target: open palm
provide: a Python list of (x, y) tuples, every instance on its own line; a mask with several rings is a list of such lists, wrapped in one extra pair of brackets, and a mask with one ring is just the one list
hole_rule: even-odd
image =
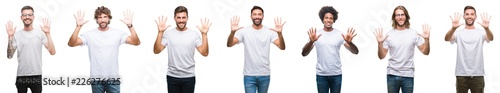
[(201, 26), (197, 26), (198, 30), (199, 29), (202, 34), (206, 34), (208, 31), (212, 23), (211, 23), (209, 19), (205, 18), (204, 19), (200, 19), (201, 23)]

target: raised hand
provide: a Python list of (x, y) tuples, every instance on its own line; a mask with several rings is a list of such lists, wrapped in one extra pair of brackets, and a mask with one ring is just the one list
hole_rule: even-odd
[(453, 28), (457, 28), (462, 25), (464, 25), (464, 23), (462, 23), (458, 22), (460, 21), (462, 15), (457, 12), (456, 12), (453, 17), (451, 15), (450, 17), (452, 21), (452, 26)]
[(200, 19), (201, 23), (201, 26), (197, 26), (197, 27), (200, 31), (202, 34), (206, 34), (208, 31), (212, 23), (208, 20), (210, 19), (205, 18), (204, 19)]
[(80, 10), (75, 14), (74, 13), (74, 18), (75, 16), (77, 26), (81, 26), (88, 22), (89, 21), (84, 19), (85, 14), (86, 13)]
[(380, 28), (376, 29), (376, 31), (374, 33), (377, 39), (378, 44), (379, 43), (382, 43), (386, 40), (388, 36), (384, 36), (383, 33), (383, 29), (381, 28)]
[(280, 32), (282, 32), (283, 26), (286, 22), (287, 21), (283, 22), (281, 21), (281, 17), (277, 17), (274, 19), (275, 27), (276, 28), (271, 28), (269, 29), (279, 33)]
[(237, 16), (233, 16), (233, 18), (229, 20), (231, 20), (231, 31), (233, 31), (233, 32), (243, 28), (244, 27), (241, 27), (238, 25), (240, 20), (241, 19)]
[(14, 35), (15, 31), (17, 27), (13, 27), (13, 22), (10, 20), (9, 20), (6, 25), (6, 30), (9, 36), (9, 37)]
[(430, 35), (430, 33), (431, 27), (427, 25), (429, 24), (424, 24), (422, 25), (423, 29), (423, 33), (421, 35), (419, 32), (419, 35), (423, 37), (425, 39), (429, 39)]
[(132, 24), (133, 13), (134, 14), (131, 10), (127, 10), (123, 12), (124, 16), (124, 18), (120, 20), (123, 22), (123, 23), (130, 27)]
[(164, 32), (166, 29), (170, 27), (171, 26), (166, 24), (167, 18), (168, 17), (163, 16), (159, 16), (157, 20), (155, 20), (156, 23), (158, 27), (158, 31), (160, 32)]
[(311, 42), (314, 42), (318, 40), (321, 35), (322, 34), (316, 35), (316, 28), (310, 28), (308, 32), (309, 38)]
[(479, 16), (481, 16), (482, 22), (480, 23), (481, 22), (477, 22), (482, 26), (484, 27), (482, 28), (489, 28), (489, 23), (491, 18), (492, 17), (487, 14), (488, 13), (483, 13)]
[(347, 34), (344, 35), (343, 33), (342, 36), (347, 43), (351, 43), (351, 42), (353, 38), (354, 37), (358, 34), (355, 33), (354, 27), (353, 29), (352, 27), (348, 29)]
[(43, 27), (41, 24), (40, 27), (41, 28), (43, 32), (48, 33), (50, 33), (50, 24), (51, 24), (50, 20), (47, 19), (49, 18), (44, 18), (42, 19)]

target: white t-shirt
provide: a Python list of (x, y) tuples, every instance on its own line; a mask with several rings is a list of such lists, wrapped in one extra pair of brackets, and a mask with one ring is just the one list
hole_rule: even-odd
[(453, 34), (455, 38), (455, 39), (450, 41), (452, 44), (457, 43), (457, 53), (456, 64), (456, 68), (455, 72), (456, 76), (484, 76), (485, 74), (484, 70), (483, 49), (483, 45), (485, 41), (489, 42), (486, 38), (486, 33), (484, 29), (480, 29), (477, 28), (470, 30), (465, 29), (459, 30), (458, 30)]
[(315, 42), (314, 43), (315, 48), (316, 46), (317, 55), (316, 74), (318, 75), (325, 76), (338, 75), (342, 74), (341, 65), (340, 55), (339, 52), (341, 47), (345, 42), (342, 36), (343, 32), (337, 29), (335, 29), (329, 32), (327, 32), (322, 29), (318, 29), (316, 33), (318, 35), (323, 35)]
[(240, 41), (237, 43), (243, 43), (244, 45), (244, 56), (245, 58), (243, 75), (254, 76), (261, 76), (270, 75), (270, 61), (269, 57), (270, 53), (270, 45), (275, 42), (274, 41), (278, 39), (278, 35), (275, 31), (269, 30), (269, 28), (265, 26), (258, 30), (255, 29), (251, 26), (243, 28), (238, 31), (237, 31), (234, 37), (235, 37)]
[(420, 36), (419, 36), (417, 31), (412, 29), (406, 29), (403, 31), (399, 31), (395, 29), (390, 30), (392, 31), (387, 32), (387, 34), (388, 38), (383, 42), (383, 47), (389, 50), (390, 58), (388, 61), (387, 74), (406, 77), (414, 77), (414, 59), (413, 61), (414, 54), (416, 47), (417, 47), (425, 43), (424, 39)]
[(89, 53), (90, 67), (90, 72), (91, 78), (119, 78), (119, 66), (118, 61), (119, 47), (120, 45), (125, 43), (126, 39), (129, 35), (123, 31), (121, 30), (115, 29), (110, 27), (107, 31), (99, 31), (97, 28), (84, 33), (80, 35), (80, 38), (83, 42), (82, 46), (84, 45), (88, 46)]
[(17, 53), (18, 65), (17, 76), (25, 76), (42, 75), (42, 45), (45, 45), (48, 41), (46, 36), (44, 32), (38, 29), (34, 29), (31, 31), (27, 31), (21, 30), (17, 31), (14, 35), (13, 42), (13, 47), (17, 47)]
[(188, 29), (185, 31), (178, 31), (178, 30), (174, 28), (175, 29), (168, 30), (164, 32), (161, 43), (162, 43), (162, 45), (166, 46), (168, 51), (168, 70), (167, 75), (180, 78), (193, 77), (195, 76), (195, 62), (194, 58), (195, 50), (198, 47), (202, 45), (202, 41), (201, 37), (198, 32), (190, 29)]

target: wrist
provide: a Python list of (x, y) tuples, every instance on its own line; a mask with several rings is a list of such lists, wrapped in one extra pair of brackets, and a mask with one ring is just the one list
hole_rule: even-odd
[(129, 28), (132, 28), (134, 26), (131, 24), (127, 24), (128, 29)]

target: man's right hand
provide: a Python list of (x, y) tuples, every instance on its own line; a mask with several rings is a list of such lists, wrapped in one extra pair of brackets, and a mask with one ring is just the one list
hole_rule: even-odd
[(15, 31), (17, 27), (13, 27), (13, 22), (9, 20), (6, 25), (6, 30), (8, 34), (9, 38), (13, 36), (15, 33)]
[(157, 25), (158, 29), (159, 32), (163, 32), (168, 28), (171, 26), (166, 24), (167, 18), (168, 17), (163, 16), (159, 16), (157, 20), (155, 20), (155, 21)]
[(85, 14), (86, 13), (80, 10), (76, 13), (78, 14), (74, 14), (74, 18), (75, 16), (77, 26), (81, 26), (80, 27), (89, 21), (84, 19)]
[(233, 16), (233, 18), (231, 20), (231, 31), (235, 32), (236, 31), (241, 29), (244, 27), (241, 27), (238, 25), (240, 20), (241, 19), (237, 16)]

